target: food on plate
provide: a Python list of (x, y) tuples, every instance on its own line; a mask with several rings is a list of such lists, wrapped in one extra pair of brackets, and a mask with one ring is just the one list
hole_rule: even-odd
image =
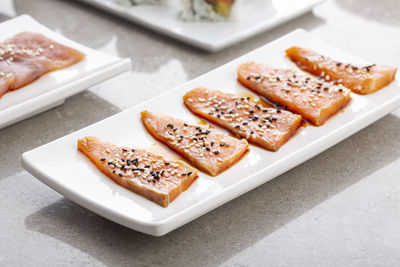
[(238, 81), (246, 87), (282, 107), (293, 112), (301, 115), (309, 122), (317, 126), (322, 125), (327, 119), (335, 114), (347, 104), (351, 99), (350, 90), (341, 85), (337, 85), (326, 81), (301, 75), (291, 70), (273, 68), (267, 65), (253, 62), (248, 62), (238, 66)]
[(264, 106), (253, 102), (248, 98), (240, 97), (233, 94), (225, 93), (215, 90), (211, 90), (204, 88), (197, 88), (190, 91), (184, 95), (184, 103), (193, 113), (202, 117), (228, 130), (237, 135), (242, 137), (259, 146), (271, 151), (276, 151), (295, 133), (302, 123), (302, 117), (287, 111)]
[(321, 55), (309, 49), (294, 46), (286, 50), (286, 55), (303, 70), (323, 78), (327, 81), (331, 81), (338, 84), (342, 84), (356, 93), (361, 94), (370, 94), (390, 84), (394, 80), (397, 69), (393, 67), (373, 64), (369, 65), (357, 65), (339, 62), (323, 55)]
[(84, 154), (95, 164), (98, 169), (118, 184), (166, 208), (177, 196), (190, 187), (194, 180), (198, 177), (197, 170), (180, 161), (172, 160), (167, 160), (161, 156), (146, 151), (141, 149), (134, 149), (115, 145), (111, 143), (102, 141), (95, 137), (85, 137), (78, 140), (78, 150)]
[(144, 110), (141, 114), (143, 123), (151, 135), (181, 155), (189, 161), (195, 166), (201, 170), (213, 176), (215, 176), (234, 165), (248, 150), (248, 142), (244, 139), (240, 140), (230, 136), (226, 133), (195, 125), (190, 125), (181, 120), (165, 115), (154, 114)]
[(234, 19), (238, 12), (239, 0), (181, 0), (182, 8), (181, 14), (181, 18), (186, 21), (196, 21), (200, 20), (217, 21), (223, 21), (229, 19)]
[(39, 33), (27, 32), (23, 32), (12, 37), (0, 43), (0, 97), (9, 91), (18, 89), (34, 81), (46, 73), (64, 68), (72, 65), (82, 60), (86, 55), (72, 48), (60, 44), (46, 37)]

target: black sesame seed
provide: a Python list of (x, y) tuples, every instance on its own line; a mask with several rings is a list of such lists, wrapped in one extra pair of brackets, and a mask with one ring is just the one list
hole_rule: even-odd
[(249, 76), (247, 76), (246, 79), (249, 80), (252, 78)]
[(105, 161), (106, 159), (105, 158), (101, 158), (100, 161)]
[(117, 174), (121, 177), (123, 177), (123, 175), (121, 173)]
[(219, 154), (219, 151), (214, 151), (214, 154), (217, 155)]
[(335, 66), (340, 66), (344, 63), (339, 62), (335, 64), (337, 65)]
[(220, 118), (222, 116), (219, 114), (217, 114), (217, 117)]
[(144, 168), (150, 168), (152, 166), (148, 165), (145, 165)]
[(184, 125), (184, 126), (188, 126), (185, 122)]
[(167, 128), (168, 127), (172, 129), (174, 128), (173, 124), (169, 124), (171, 123), (167, 124)]
[(343, 90), (344, 89), (339, 89), (339, 92), (342, 92)]
[(205, 148), (207, 149), (205, 150), (210, 151), (210, 148), (208, 147)]
[(116, 173), (116, 169), (115, 171), (114, 169), (112, 173)]
[(212, 142), (211, 140), (211, 146), (215, 145), (214, 144), (213, 140)]
[(236, 125), (237, 126), (233, 127), (237, 129), (240, 128), (240, 125)]
[(254, 134), (254, 131), (251, 131), (250, 134)]
[(132, 152), (135, 152), (135, 149), (131, 149)]
[(171, 164), (168, 162), (163, 163), (168, 166), (169, 165)]
[(248, 122), (243, 122), (242, 125), (248, 125)]
[(329, 88), (327, 87), (322, 88), (325, 90), (329, 90)]
[(187, 174), (189, 177), (192, 173), (193, 172), (188, 172)]
[(281, 110), (277, 110), (277, 113), (281, 113)]

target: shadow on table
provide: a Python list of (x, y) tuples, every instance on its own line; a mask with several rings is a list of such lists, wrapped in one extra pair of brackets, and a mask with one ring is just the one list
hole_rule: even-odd
[(339, 5), (346, 10), (369, 21), (372, 20), (376, 21), (390, 25), (399, 26), (400, 24), (400, 1), (396, 0), (387, 0), (383, 1), (369, 0), (358, 1), (354, 0), (335, 0)]
[(162, 237), (151, 237), (129, 229), (107, 220), (67, 200), (63, 199), (32, 214), (26, 218), (25, 224), (28, 229), (50, 236), (70, 245), (97, 259), (107, 265), (147, 265), (158, 264), (178, 266), (204, 266), (217, 264), (225, 261), (246, 249), (309, 210), (371, 174), (394, 161), (400, 157), (400, 119), (394, 115), (388, 115), (377, 122), (323, 153), (265, 184), (186, 225)]
[(5, 178), (14, 174), (22, 170), (20, 163), (20, 158), (22, 153), (82, 128), (111, 115), (117, 113), (119, 109), (92, 93), (86, 91), (67, 99), (64, 104), (60, 106), (0, 130), (0, 162), (1, 178)]

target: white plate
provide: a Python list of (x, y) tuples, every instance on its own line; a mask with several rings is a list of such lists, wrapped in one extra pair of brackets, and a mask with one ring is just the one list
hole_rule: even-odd
[(198, 118), (192, 115), (183, 105), (182, 97), (188, 90), (200, 86), (236, 93), (251, 93), (236, 82), (236, 69), (239, 64), (251, 60), (268, 63), (272, 66), (297, 69), (284, 55), (284, 50), (293, 45), (304, 46), (346, 62), (365, 64), (369, 63), (349, 55), (320, 41), (303, 30), (297, 30), (287, 35), (164, 94), (62, 138), (23, 154), (22, 159), (24, 168), (43, 182), (68, 198), (109, 219), (133, 229), (152, 235), (163, 235), (213, 209), (266, 182), (323, 151), (377, 120), (394, 109), (400, 106), (400, 91), (398, 79), (389, 86), (371, 95), (363, 96), (352, 94), (353, 99), (344, 110), (320, 127), (309, 126), (303, 129), (277, 152), (270, 152), (254, 146), (250, 146), (251, 152), (238, 163), (228, 170), (214, 178), (201, 173), (199, 179), (185, 192), (180, 195), (168, 208), (164, 208), (114, 183), (99, 171), (87, 158), (76, 150), (77, 139), (86, 136), (93, 136), (122, 145), (134, 147), (151, 147), (156, 142), (145, 130), (140, 121), (140, 111), (147, 109), (154, 112), (165, 113), (192, 122), (198, 122)]
[(105, 80), (130, 69), (130, 59), (124, 59), (101, 53), (72, 41), (52, 31), (39, 23), (26, 14), (1, 23), (0, 24), (0, 42), (24, 31), (38, 32), (57, 42), (76, 49), (82, 52), (86, 55), (85, 59), (78, 63), (67, 68), (45, 74), (37, 80), (30, 84), (17, 90), (7, 93), (0, 98), (0, 128), (4, 127), (11, 124), (63, 103), (65, 99), (95, 84)]
[(249, 38), (308, 12), (317, 4), (324, 0), (242, 0), (243, 6), (240, 12), (240, 20), (234, 21), (216, 23), (214, 22), (184, 22), (179, 17), (180, 7), (179, 0), (169, 0), (163, 5), (139, 5), (128, 7), (116, 4), (114, 0), (79, 0), (146, 27), (158, 32), (172, 37), (195, 47), (212, 52), (217, 52), (227, 47)]

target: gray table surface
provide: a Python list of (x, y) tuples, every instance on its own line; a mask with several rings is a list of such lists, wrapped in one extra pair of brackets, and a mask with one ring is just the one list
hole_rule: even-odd
[(101, 266), (105, 265), (148, 266), (162, 264), (173, 266), (267, 266), (400, 266), (400, 110), (395, 111), (334, 147), (286, 173), (163, 237), (151, 237), (120, 226), (97, 215), (70, 201), (41, 183), (24, 170), (19, 163), (21, 153), (84, 127), (159, 94), (300, 27), (305, 29), (322, 39), (357, 56), (382, 64), (400, 66), (400, 0), (342, 0), (326, 1), (308, 14), (216, 54), (203, 52), (71, 0), (0, 0), (0, 19), (4, 20), (20, 14), (28, 14), (52, 29), (78, 42), (98, 50), (132, 59), (132, 71), (95, 86), (67, 100), (64, 105), (11, 126), (0, 131), (0, 266)]

